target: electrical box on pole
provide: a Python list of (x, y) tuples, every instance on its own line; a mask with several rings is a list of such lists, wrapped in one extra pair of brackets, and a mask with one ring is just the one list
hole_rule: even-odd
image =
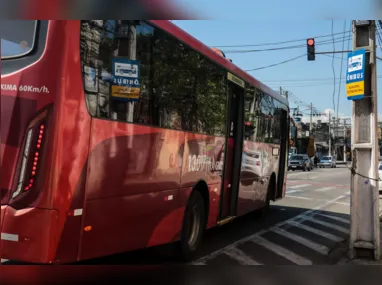
[(353, 52), (349, 53), (347, 69), (346, 88), (348, 100), (353, 100), (351, 137), (352, 145), (351, 190), (351, 205), (350, 209), (351, 217), (349, 251), (350, 258), (355, 258), (368, 252), (376, 261), (380, 259), (379, 193), (378, 155), (377, 123), (378, 115), (377, 111), (376, 64), (376, 25), (374, 20), (366, 21), (353, 21)]
[(314, 61), (315, 59), (315, 42), (314, 38), (311, 38), (307, 39), (307, 57), (308, 61)]

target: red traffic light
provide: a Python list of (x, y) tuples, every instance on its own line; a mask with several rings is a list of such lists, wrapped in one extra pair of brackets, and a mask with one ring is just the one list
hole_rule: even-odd
[(307, 44), (308, 42), (309, 47), (310, 46), (314, 45), (314, 39), (310, 38), (312, 39), (308, 39)]

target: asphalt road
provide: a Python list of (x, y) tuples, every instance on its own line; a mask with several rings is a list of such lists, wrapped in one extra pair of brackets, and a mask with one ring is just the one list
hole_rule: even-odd
[[(288, 172), (287, 192), (286, 199), (271, 204), (271, 209), (267, 216), (262, 216), (257, 212), (237, 219), (232, 223), (208, 231), (205, 236), (197, 258), (192, 264), (208, 265), (219, 264), (225, 265), (236, 264), (300, 265), (319, 264), (335, 264), (340, 257), (330, 253), (332, 248), (337, 248), (347, 237), (349, 233), (350, 189), (350, 171), (343, 165), (333, 169), (315, 169), (310, 172), (295, 171)], [(129, 264), (133, 265), (152, 264), (174, 264), (178, 262), (173, 258), (171, 245), (159, 247), (82, 262), (80, 264)]]
[[(288, 173), (287, 192), (285, 199), (271, 204), (270, 212), (265, 216), (255, 213), (239, 218), (232, 223), (208, 231), (205, 236), (197, 258), (192, 264), (199, 265), (228, 265), (233, 264), (262, 265), (311, 265), (336, 264), (340, 257), (335, 254), (331, 253), (331, 249), (339, 246), (349, 235), (350, 187), (350, 171), (343, 165), (333, 169), (315, 169), (310, 172), (297, 171)], [(174, 264), (178, 262), (173, 258), (171, 245), (158, 247), (81, 262), (81, 264), (127, 264), (131, 265), (154, 264)]]

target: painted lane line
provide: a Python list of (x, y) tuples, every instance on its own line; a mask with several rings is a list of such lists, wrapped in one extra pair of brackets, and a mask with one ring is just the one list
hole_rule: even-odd
[(293, 221), (294, 222), (290, 222), (290, 225), (300, 228), (305, 230), (316, 234), (331, 240), (336, 242), (340, 242), (344, 240), (342, 237), (339, 237), (329, 233), (319, 230), (303, 224), (298, 223)]
[(275, 228), (271, 230), (278, 234), (295, 241), (319, 253), (323, 255), (327, 255), (330, 249), (324, 245), (318, 244), (310, 240), (298, 235), (289, 232), (279, 228)]
[[(286, 225), (290, 227), (293, 222), (309, 231), (316, 231), (316, 233), (325, 237), (329, 235), (329, 239), (336, 241), (342, 241), (343, 239), (339, 237), (321, 231), (296, 223), (296, 221), (303, 220), (303, 217), (313, 215), (320, 210), (329, 206), (333, 204), (337, 201), (342, 199), (346, 197), (346, 195), (342, 195), (323, 204), (317, 206), (305, 212), (290, 219), (278, 223), (271, 227), (267, 229), (262, 230), (256, 233), (239, 240), (223, 248), (217, 250), (197, 260), (197, 262), (204, 262), (208, 260), (212, 259), (231, 248), (235, 247), (240, 244), (250, 241), (254, 238), (260, 235), (264, 234), (268, 232), (274, 228), (277, 228)], [(310, 228), (311, 230), (307, 229)]]
[(325, 192), (330, 190), (334, 190), (336, 188), (334, 187), (323, 187), (321, 188), (315, 189), (315, 191), (320, 192)]
[(311, 198), (303, 197), (299, 196), (287, 195), (285, 196), (289, 198), (294, 198), (306, 200), (314, 200)]
[(223, 254), (227, 255), (232, 258), (239, 262), (242, 265), (263, 265), (254, 260), (243, 251), (240, 249), (235, 247), (230, 249), (229, 249), (223, 253)]
[(329, 218), (335, 220), (345, 223), (350, 224), (350, 220), (348, 220), (344, 218), (338, 217), (339, 216), (328, 215), (319, 213), (316, 215), (318, 215)]
[[(326, 202), (329, 200), (317, 199), (306, 197), (290, 195), (285, 195), (285, 197), (290, 198), (300, 199), (305, 200), (309, 200), (319, 202)], [(350, 203), (346, 202), (333, 202), (333, 204), (337, 204), (341, 205), (350, 206)], [(289, 192), (286, 193), (290, 194)]]
[(312, 186), (312, 184), (299, 184), (301, 185), (297, 185), (288, 187), (290, 189), (294, 189), (303, 188), (308, 186)]
[(292, 193), (296, 193), (304, 191), (302, 190), (288, 190), (285, 192), (289, 194)]
[(200, 266), (206, 265), (204, 262), (196, 261), (194, 262), (192, 262), (191, 265), (202, 265)]
[(344, 202), (336, 202), (336, 204), (348, 206), (350, 206), (350, 203)]
[(326, 222), (316, 219), (312, 217), (307, 217), (307, 219), (305, 219), (321, 225), (326, 227), (331, 228), (344, 233), (346, 234), (350, 234), (350, 230), (343, 227)]
[(289, 260), (298, 265), (312, 265), (312, 261), (300, 256), (295, 253), (276, 244), (271, 242), (264, 238), (260, 236), (257, 236), (251, 241), (258, 244), (279, 255)]

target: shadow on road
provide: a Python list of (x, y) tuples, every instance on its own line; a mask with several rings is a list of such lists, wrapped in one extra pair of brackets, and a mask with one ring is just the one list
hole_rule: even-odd
[[(259, 211), (254, 212), (238, 218), (234, 222), (221, 227), (217, 227), (207, 231), (204, 237), (203, 243), (198, 254), (197, 259), (228, 246), (237, 241), (267, 229), (279, 223), (303, 214), (310, 209), (281, 206), (272, 206), (266, 217), (262, 216)], [(173, 245), (163, 245), (136, 251), (109, 256), (75, 263), (75, 264), (92, 265), (98, 264), (99, 265), (103, 264), (114, 265), (118, 264), (123, 265), (149, 265), (178, 264), (173, 254)], [(349, 219), (349, 215), (335, 213), (323, 211), (315, 211), (315, 214), (320, 213), (330, 215), (334, 214), (339, 217)], [(18, 262), (10, 261), (1, 265), (9, 264), (14, 265), (23, 264)]]

